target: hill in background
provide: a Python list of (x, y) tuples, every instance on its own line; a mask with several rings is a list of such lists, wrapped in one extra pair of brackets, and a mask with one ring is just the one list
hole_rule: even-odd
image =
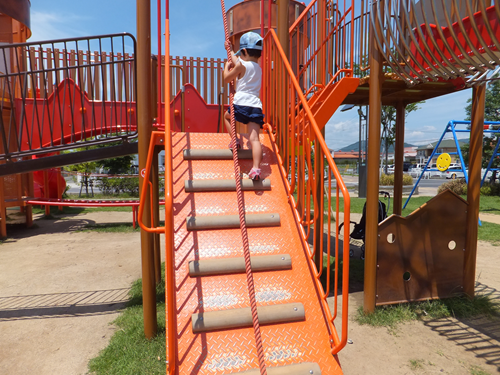
[[(359, 149), (359, 142), (356, 142), (352, 144), (344, 147), (339, 150), (335, 151), (339, 151), (348, 152), (353, 151), (357, 152)], [(414, 145), (408, 143), (404, 143), (404, 147), (416, 147), (418, 146)], [(389, 153), (394, 153), (394, 145), (389, 146)], [(384, 146), (381, 142), (381, 147), (380, 152), (382, 152)], [(362, 140), (362, 146), (364, 146), (366, 142)]]

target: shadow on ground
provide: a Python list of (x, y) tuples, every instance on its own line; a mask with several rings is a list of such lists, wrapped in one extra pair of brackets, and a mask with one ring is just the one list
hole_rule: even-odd
[(129, 300), (129, 294), (130, 288), (114, 289), (78, 292), (45, 294), (33, 295), (0, 297), (0, 321), (24, 320), (29, 319), (36, 319), (59, 318), (65, 316), (78, 316), (101, 315), (113, 313), (126, 307)]
[(73, 232), (83, 229), (87, 226), (96, 224), (95, 220), (79, 219), (68, 216), (62, 217), (55, 217), (48, 219), (40, 219), (33, 222), (33, 227), (27, 228), (25, 224), (19, 224), (7, 225), (7, 231), (8, 237), (2, 241), (6, 243), (13, 242), (19, 239), (31, 237), (44, 234), (51, 234)]
[[(364, 287), (364, 258), (362, 258), (363, 250), (363, 243), (362, 241), (350, 239), (349, 248), (350, 257), (349, 274), (349, 293), (363, 291)], [(344, 243), (342, 235), (339, 235), (339, 239), (338, 243), (339, 249), (339, 257), (341, 260), (340, 268), (342, 268), (343, 258), (343, 249)], [(327, 252), (328, 235), (326, 228), (322, 236), (323, 244), (323, 250), (325, 256)], [(330, 253), (331, 257), (335, 256), (335, 235), (330, 235)], [(311, 250), (313, 249), (314, 237), (314, 228), (311, 227), (308, 238), (308, 243)], [(341, 270), (339, 276), (339, 292), (342, 285), (341, 281), (342, 277), (342, 269)], [(334, 275), (333, 274), (331, 280), (331, 291), (334, 283)], [(324, 285), (325, 280), (322, 280)], [(307, 234), (307, 227), (306, 229), (305, 228)]]
[[(485, 360), (487, 364), (492, 365), (497, 367), (497, 371), (500, 372), (500, 317), (486, 317), (482, 316), (469, 319), (463, 319), (445, 318), (426, 321), (423, 323), (433, 330), (456, 344), (473, 353), (479, 358)], [(476, 293), (479, 294), (489, 296), (491, 300), (500, 305), (500, 291), (480, 283), (476, 283)]]

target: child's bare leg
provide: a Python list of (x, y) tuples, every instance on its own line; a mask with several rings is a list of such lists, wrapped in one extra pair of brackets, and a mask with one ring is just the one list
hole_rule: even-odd
[(224, 115), (224, 121), (227, 132), (231, 135), (231, 117), (230, 113), (226, 111)]
[[(224, 115), (224, 121), (226, 129), (230, 136), (231, 138), (231, 117), (230, 113), (226, 111)], [(238, 138), (238, 134), (236, 134), (236, 142), (237, 148), (241, 148), (240, 143)], [(230, 148), (232, 147), (232, 137), (231, 139)]]
[(259, 137), (260, 127), (257, 123), (251, 122), (248, 124), (249, 134), (249, 139), (251, 144), (252, 150), (253, 164), (253, 168), (260, 168), (260, 164), (262, 159), (262, 148)]

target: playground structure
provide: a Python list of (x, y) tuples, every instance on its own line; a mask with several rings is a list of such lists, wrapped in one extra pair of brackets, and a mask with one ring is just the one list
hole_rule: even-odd
[[(348, 256), (343, 257), (342, 316), (338, 312), (340, 257), (349, 253), (347, 226), (340, 233), (340, 198), (344, 198), (344, 221), (349, 222), (349, 195), (324, 141), (324, 125), (341, 104), (369, 105), (364, 308), (371, 312), (377, 304), (445, 297), (461, 292), (473, 297), (480, 182), (485, 82), (499, 77), (500, 4), (494, 1), (442, 1), (385, 0), (354, 7), (354, 2), (313, 0), (303, 10), (297, 2), (282, 0), (271, 2), (248, 0), (241, 3), (249, 23), (243, 26), (235, 11), (229, 16), (228, 39), (236, 40), (246, 30), (261, 30), (264, 38), (262, 99), (267, 123), (261, 139), (265, 148), (263, 168), (267, 181), (258, 186), (238, 178), (246, 166), (245, 150), (240, 151), (241, 167), (232, 170), (227, 134), (198, 134), (194, 130), (220, 130), (220, 115), (228, 105), (228, 86), (221, 83), (220, 60), (208, 59), (151, 58), (149, 1), (138, 0), (137, 45), (133, 36), (123, 34), (34, 43), (17, 40), (1, 47), (0, 60), (11, 57), (0, 75), (2, 121), (0, 174), (3, 180), (0, 202), (4, 214), (9, 190), (17, 194), (11, 203), (30, 209), (32, 171), (139, 151), (142, 193), (139, 217), (141, 230), (145, 335), (151, 338), (156, 332), (155, 287), (160, 275), (159, 233), (166, 233), (167, 334), (167, 373), (233, 373), (267, 367), (270, 373), (342, 373), (336, 355), (347, 341)], [(467, 203), (450, 193), (441, 194), (408, 218), (401, 218), (405, 105), (460, 90), (473, 86), (468, 198)], [(381, 104), (397, 107), (394, 215), (377, 224)], [(159, 227), (159, 213), (157, 152), (165, 149), (165, 227)], [(100, 144), (108, 147), (32, 159), (32, 156)], [(332, 195), (324, 196), (325, 184), (331, 191), (332, 181), (324, 177), (325, 164), (337, 182)], [(134, 52), (113, 47), (125, 38), (134, 40)], [(112, 50), (105, 62), (89, 58), (94, 48), (101, 57), (106, 47)], [(434, 229), (452, 215), (456, 223), (440, 233)], [(323, 251), (336, 257), (334, 264), (323, 269)], [(254, 297), (246, 292), (248, 279), (256, 280)], [(8, 14), (12, 0), (0, 3), (0, 12)], [(238, 231), (247, 223), (247, 245)], [(164, 33), (169, 36), (168, 0)], [(218, 263), (237, 263), (237, 268), (221, 268)], [(331, 312), (325, 299), (332, 293), (334, 298)], [(165, 55), (169, 57), (169, 39), (165, 39)], [(55, 49), (63, 50), (62, 59), (55, 58)], [(244, 317), (243, 326), (230, 322)], [(49, 66), (49, 61), (63, 61), (59, 66)], [(252, 299), (259, 305), (253, 315)], [(200, 126), (201, 119), (209, 121), (209, 125)], [(158, 56), (163, 52), (159, 41)]]
[[(453, 134), (453, 138), (457, 151), (457, 152), (447, 154), (451, 155), (457, 155), (460, 162), (461, 171), (463, 172), (466, 183), (468, 182), (468, 174), (459, 141), (457, 137), (457, 133), (470, 133), (470, 129), (457, 129), (457, 126), (470, 126), (471, 122), (469, 121), (456, 121), (452, 120), (447, 124), (443, 133), (436, 144), (423, 169), (407, 199), (403, 208), (405, 208), (426, 171), (430, 170), (429, 165), (435, 156), (439, 156), (443, 154), (438, 152), (439, 147), (445, 136), (449, 133)], [(495, 158), (499, 156), (498, 151), (500, 143), (500, 138), (495, 146), (490, 159), (488, 162), (487, 168), (485, 169), (481, 178), (481, 186), (483, 185), (486, 178), (490, 171), (497, 171), (500, 169), (492, 167)], [(487, 121), (483, 121), (484, 126), (483, 133), (490, 134), (494, 134), (499, 132), (500, 124), (499, 122)]]

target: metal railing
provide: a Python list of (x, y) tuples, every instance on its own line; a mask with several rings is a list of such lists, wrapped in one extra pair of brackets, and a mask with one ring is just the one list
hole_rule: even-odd
[[(336, 353), (345, 346), (347, 339), (347, 323), (349, 256), (349, 225), (344, 226), (343, 235), (345, 239), (342, 246), (343, 260), (342, 296), (343, 300), (342, 325), (342, 335), (340, 340), (333, 323), (337, 315), (337, 292), (339, 284), (340, 251), (339, 247), (340, 197), (344, 198), (343, 221), (348, 223), (350, 219), (350, 196), (302, 91), (301, 87), (278, 41), (275, 33), (272, 29), (264, 38), (263, 75), (263, 111), (266, 115), (266, 127), (273, 139), (273, 147), (277, 154), (281, 172), (286, 185), (288, 196), (295, 210), (296, 219), (302, 225), (301, 236), (303, 243), (307, 246), (307, 240), (313, 227), (315, 234), (313, 249), (309, 254), (309, 262), (314, 272), (324, 313), (328, 320), (332, 344), (332, 352)], [(325, 270), (314, 263), (315, 258), (323, 259), (323, 250), (329, 256), (335, 256), (334, 274), (328, 261)], [(332, 317), (325, 299), (330, 295), (330, 284), (334, 284), (332, 292), (335, 298), (335, 307)], [(330, 192), (333, 184), (332, 177), (336, 180), (333, 197), (329, 193), (324, 203), (324, 187)], [(322, 288), (320, 279), (324, 271), (326, 275), (326, 289)], [(324, 181), (324, 169), (327, 165), (328, 177)], [(321, 160), (315, 160), (315, 155), (325, 155)], [(323, 233), (328, 240), (323, 242)], [(335, 219), (331, 216), (334, 211)], [(332, 283), (331, 276), (335, 278)]]
[(290, 62), (293, 70), (303, 90), (308, 91), (312, 87), (318, 87), (326, 85), (340, 70), (347, 69), (343, 74), (338, 74), (335, 79), (339, 80), (348, 75), (353, 66), (355, 53), (354, 44), (354, 1), (347, 0), (339, 1), (313, 0), (306, 9), (290, 28)]
[(417, 2), (413, 0), (381, 0), (374, 4), (375, 11), (366, 8), (370, 15), (370, 21), (375, 31), (375, 41), (383, 56), (387, 67), (400, 79), (405, 81), (410, 85), (428, 81), (449, 80), (461, 78), (469, 85), (500, 77), (500, 3), (495, 0), (422, 0)]
[[(222, 73), (226, 59), (202, 58), (170, 56), (171, 77), (172, 77), (170, 85), (171, 89), (170, 96), (173, 98), (178, 92), (182, 90), (185, 83), (190, 83), (195, 87), (207, 104), (228, 104), (228, 96), (229, 84), (224, 83)], [(164, 88), (162, 85), (162, 102), (164, 102)], [(162, 67), (164, 67), (164, 56), (162, 56)]]
[(132, 34), (117, 34), (6, 45), (0, 46), (0, 108), (2, 115), (0, 119), (0, 160), (10, 160), (20, 157), (59, 151), (88, 145), (113, 142), (118, 140), (125, 141), (136, 137), (135, 99), (136, 95), (135, 71), (136, 67), (135, 60), (136, 42)]

